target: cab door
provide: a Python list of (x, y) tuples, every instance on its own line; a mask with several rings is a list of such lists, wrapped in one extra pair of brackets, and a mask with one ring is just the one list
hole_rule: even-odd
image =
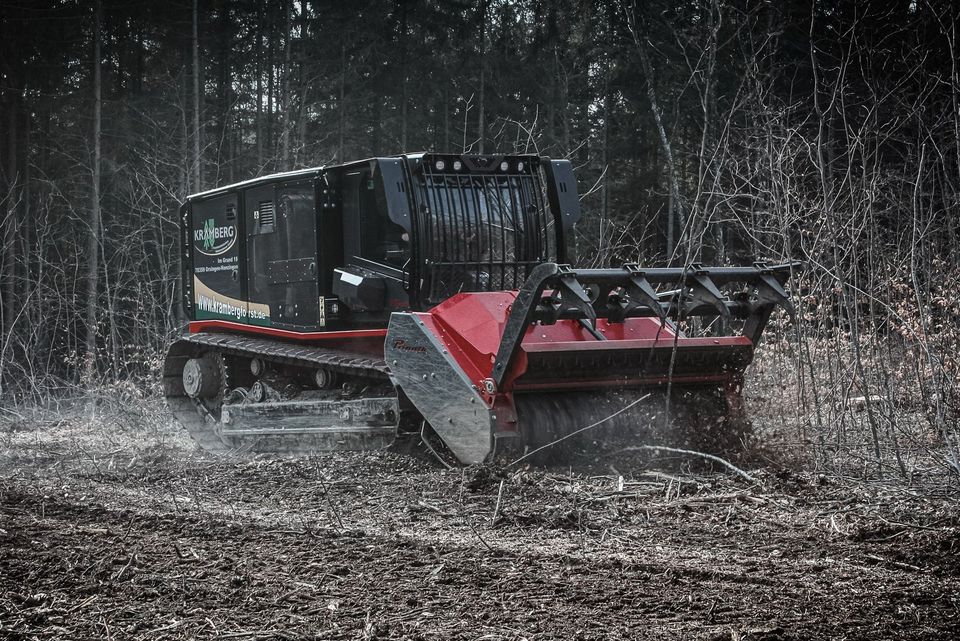
[(232, 192), (190, 202), (190, 256), (193, 269), (192, 280), (188, 285), (192, 292), (193, 317), (197, 320), (223, 320), (242, 323), (247, 321), (247, 305), (243, 295), (240, 258), (242, 254), (242, 245), (239, 228), (237, 194)]
[(302, 331), (322, 326), (322, 318), (318, 287), (317, 220), (313, 180), (252, 187), (244, 192), (245, 216), (247, 235), (247, 284), (249, 299), (249, 323)]

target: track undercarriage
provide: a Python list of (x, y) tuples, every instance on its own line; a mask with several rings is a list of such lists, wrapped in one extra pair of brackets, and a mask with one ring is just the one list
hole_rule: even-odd
[(240, 452), (302, 455), (313, 451), (379, 449), (392, 444), (402, 419), (398, 398), (389, 380), (383, 361), (359, 351), (335, 350), (292, 345), (273, 340), (221, 334), (200, 334), (183, 337), (170, 347), (164, 367), (164, 391), (171, 410), (202, 448), (213, 453)]

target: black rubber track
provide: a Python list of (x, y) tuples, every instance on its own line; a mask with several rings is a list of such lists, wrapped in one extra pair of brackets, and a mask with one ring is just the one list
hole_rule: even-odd
[[(275, 364), (311, 370), (321, 367), (337, 372), (352, 380), (380, 388), (389, 385), (388, 370), (383, 360), (347, 350), (298, 345), (262, 338), (223, 334), (195, 334), (180, 338), (170, 345), (164, 362), (163, 387), (167, 403), (175, 417), (202, 449), (214, 454), (243, 453), (251, 452), (277, 454), (306, 455), (318, 450), (318, 440), (310, 436), (296, 435), (245, 437), (221, 436), (220, 410), (228, 391), (234, 387), (249, 385), (252, 381), (248, 367), (249, 359), (256, 357)], [(209, 353), (219, 358), (224, 385), (217, 396), (209, 399), (193, 399), (186, 395), (182, 382), (183, 367), (187, 360)]]

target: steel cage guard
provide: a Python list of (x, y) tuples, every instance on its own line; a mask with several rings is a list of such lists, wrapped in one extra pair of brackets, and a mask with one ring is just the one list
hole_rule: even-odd
[[(793, 271), (802, 265), (798, 261), (770, 266), (758, 261), (751, 267), (727, 267), (707, 268), (695, 263), (685, 268), (642, 268), (634, 264), (626, 264), (620, 269), (574, 269), (567, 265), (544, 263), (533, 269), (511, 306), (491, 376), (496, 389), (500, 388), (520, 347), (529, 326), (534, 323), (550, 325), (561, 319), (578, 320), (597, 340), (606, 340), (595, 328), (596, 318), (604, 318), (615, 324), (634, 317), (658, 317), (664, 323), (694, 316), (718, 316), (745, 320), (742, 334), (756, 346), (774, 308), (781, 305), (792, 318), (796, 312), (783, 286)], [(744, 291), (731, 300), (719, 289), (725, 285), (740, 282), (755, 287), (756, 292)], [(658, 293), (653, 285), (676, 284), (679, 289)]]

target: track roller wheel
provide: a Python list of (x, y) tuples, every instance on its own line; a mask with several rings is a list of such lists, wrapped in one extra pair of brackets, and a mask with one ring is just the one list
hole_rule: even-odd
[(314, 369), (312, 381), (317, 388), (323, 390), (333, 389), (337, 387), (339, 382), (339, 378), (335, 372), (324, 368), (319, 368), (315, 370)]
[(203, 449), (214, 454), (225, 454), (235, 449), (233, 443), (221, 436), (221, 410), (232, 382), (231, 371), (239, 367), (239, 363), (231, 363), (227, 357), (214, 352), (197, 353), (190, 345), (181, 343), (171, 348), (164, 365), (164, 389), (168, 404), (177, 419), (188, 431), (191, 437)]
[(215, 355), (207, 354), (200, 358), (189, 359), (184, 365), (182, 379), (184, 390), (190, 398), (199, 399), (215, 397), (223, 388), (223, 362)]

